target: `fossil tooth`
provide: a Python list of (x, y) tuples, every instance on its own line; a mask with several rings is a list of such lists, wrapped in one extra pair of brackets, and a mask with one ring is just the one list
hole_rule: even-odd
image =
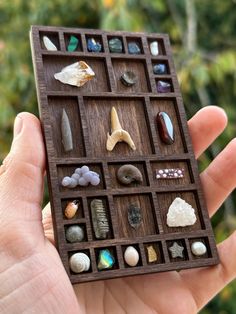
[(54, 74), (54, 78), (65, 84), (68, 84), (74, 86), (80, 87), (90, 80), (95, 76), (95, 74), (91, 67), (83, 61), (79, 61), (79, 62), (74, 63), (65, 67), (59, 72)]
[(136, 205), (135, 204), (131, 204), (128, 209), (128, 221), (132, 228), (137, 229), (140, 225), (142, 221), (141, 209)]
[(133, 182), (142, 183), (143, 179), (142, 174), (138, 168), (130, 164), (128, 164), (120, 167), (117, 172), (117, 178), (122, 184), (127, 185), (131, 184)]
[(65, 110), (66, 109), (63, 109), (61, 121), (61, 127), (62, 141), (64, 148), (65, 152), (69, 152), (69, 151), (73, 150), (73, 142), (71, 129), (69, 119), (67, 114)]
[(79, 206), (79, 202), (76, 200), (73, 201), (68, 203), (65, 209), (64, 213), (67, 219), (70, 219), (74, 217), (77, 211)]
[(43, 41), (45, 48), (49, 51), (55, 51), (59, 50), (57, 48), (53, 43), (47, 36), (43, 36)]
[(137, 150), (136, 149), (135, 145), (129, 133), (123, 129), (122, 128), (120, 124), (119, 120), (115, 107), (112, 107), (111, 114), (111, 136), (108, 132), (107, 137), (107, 142), (106, 147), (108, 151), (112, 151), (117, 143), (122, 141), (127, 143), (133, 150)]
[(106, 211), (102, 200), (98, 199), (93, 199), (95, 200), (92, 200), (90, 205), (91, 209), (92, 220), (94, 232), (97, 239), (106, 239), (109, 231), (109, 227), (108, 220), (106, 215)]

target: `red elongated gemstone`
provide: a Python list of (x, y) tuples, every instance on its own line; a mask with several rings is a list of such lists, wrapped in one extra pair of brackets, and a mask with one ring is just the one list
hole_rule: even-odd
[(164, 144), (170, 145), (174, 143), (174, 131), (173, 124), (170, 117), (169, 116), (166, 112), (159, 112), (157, 115), (156, 119), (159, 133), (161, 139)]

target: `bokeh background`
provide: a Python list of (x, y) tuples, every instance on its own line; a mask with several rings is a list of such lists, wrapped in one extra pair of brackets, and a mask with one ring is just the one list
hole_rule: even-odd
[[(224, 108), (228, 115), (229, 121), (227, 129), (199, 159), (199, 166), (200, 170), (204, 169), (210, 162), (236, 134), (236, 38), (235, 34), (236, 26), (236, 0), (111, 0), (95, 0), (91, 1), (83, 0), (55, 0), (51, 1), (39, 0), (0, 0), (0, 162), (4, 158), (10, 148), (12, 136), (12, 127), (15, 115), (21, 111), (29, 111), (38, 115), (35, 87), (28, 34), (31, 24), (44, 25), (56, 25), (72, 27), (98, 28), (110, 30), (116, 30), (158, 32), (169, 33), (174, 54), (175, 63), (188, 117), (204, 106), (213, 104)], [(234, 192), (226, 201), (212, 220), (217, 241), (223, 241), (236, 227), (236, 198)], [(200, 314), (217, 314), (236, 313), (236, 282), (229, 284)], [(45, 202), (49, 199), (46, 192)]]

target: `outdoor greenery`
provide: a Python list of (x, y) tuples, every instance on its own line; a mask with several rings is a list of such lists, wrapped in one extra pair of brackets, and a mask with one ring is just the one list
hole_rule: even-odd
[[(4, 158), (10, 148), (12, 136), (12, 127), (15, 115), (21, 111), (29, 111), (38, 115), (35, 87), (28, 34), (31, 24), (44, 25), (58, 25), (63, 26), (97, 28), (113, 30), (141, 31), (166, 33), (170, 35), (176, 67), (188, 117), (190, 117), (201, 107), (212, 104), (217, 105), (225, 109), (229, 118), (229, 125), (224, 133), (200, 159), (199, 167), (203, 170), (218, 153), (236, 134), (236, 111), (235, 107), (236, 81), (236, 39), (235, 35), (236, 23), (236, 0), (230, 0), (142, 0), (96, 0), (92, 1), (80, 0), (54, 0), (50, 1), (40, 0), (0, 0), (0, 104), (0, 161)], [(213, 220), (217, 241), (221, 241), (236, 228), (236, 199), (234, 194), (229, 197)], [(236, 284), (232, 283), (221, 292), (202, 312), (202, 314), (219, 313), (236, 313)]]

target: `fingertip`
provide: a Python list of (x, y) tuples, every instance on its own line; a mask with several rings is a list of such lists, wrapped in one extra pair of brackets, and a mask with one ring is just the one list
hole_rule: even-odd
[(208, 106), (207, 106), (199, 110), (198, 114), (203, 114), (210, 117), (211, 119), (216, 121), (217, 123), (218, 128), (220, 128), (223, 130), (226, 126), (228, 122), (228, 117), (225, 110), (222, 108), (218, 106), (212, 105)]

